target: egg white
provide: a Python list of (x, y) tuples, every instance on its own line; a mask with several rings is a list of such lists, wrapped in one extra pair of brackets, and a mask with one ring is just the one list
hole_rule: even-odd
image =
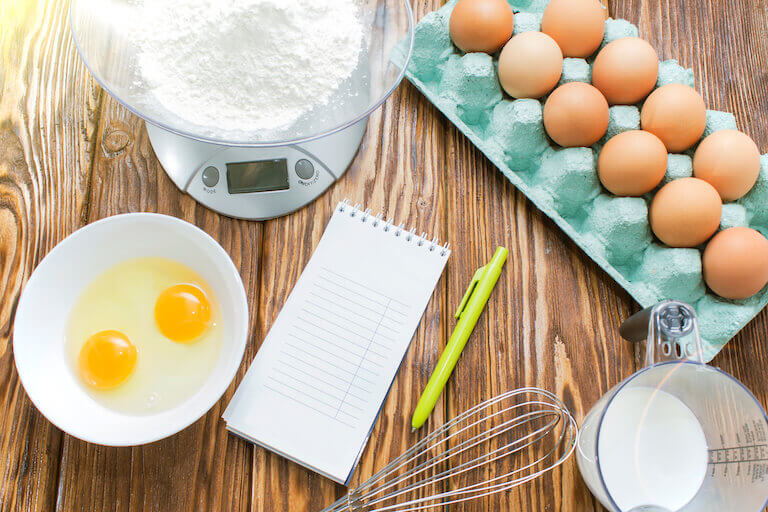
[[(94, 279), (86, 288), (72, 308), (66, 335), (66, 355), (76, 379), (91, 397), (106, 407), (127, 414), (152, 414), (171, 409), (184, 402), (199, 390), (215, 366), (219, 356), (221, 345), (220, 313), (213, 292), (195, 271), (173, 260), (162, 258), (138, 258), (117, 264)], [(80, 351), (89, 337), (102, 330), (116, 330), (125, 334), (137, 348), (138, 354), (135, 370), (125, 383), (112, 390), (96, 390), (85, 384), (80, 377), (78, 362)], [(205, 292), (211, 304), (213, 322), (200, 338), (188, 343), (173, 342), (161, 334), (156, 324), (154, 314), (155, 303), (161, 292), (174, 285), (183, 283), (196, 285)]]

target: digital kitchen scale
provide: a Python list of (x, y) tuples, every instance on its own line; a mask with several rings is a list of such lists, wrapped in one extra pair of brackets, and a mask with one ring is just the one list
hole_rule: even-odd
[(263, 148), (224, 146), (184, 137), (147, 123), (147, 130), (156, 154), (166, 172), (180, 190), (184, 191), (208, 208), (228, 216), (254, 220), (263, 220), (287, 214), (313, 201), (344, 174), (355, 156), (364, 135), (367, 119), (363, 119), (350, 127), (328, 136), (305, 143)]
[(143, 85), (143, 80), (138, 71), (137, 58), (152, 58), (141, 52), (131, 35), (138, 23), (142, 23), (141, 2), (128, 3), (124, 0), (73, 0), (70, 9), (70, 26), (79, 54), (97, 81), (107, 92), (128, 109), (145, 120), (150, 141), (163, 168), (178, 188), (212, 210), (233, 217), (256, 220), (273, 218), (292, 212), (314, 200), (345, 173), (360, 147), (369, 115), (385, 101), (403, 79), (404, 71), (389, 60), (396, 44), (402, 45), (397, 50), (409, 59), (413, 44), (414, 19), (408, 0), (383, 0), (360, 3), (360, 19), (363, 25), (363, 46), (355, 71), (339, 88), (327, 104), (315, 108), (285, 129), (271, 132), (233, 132), (196, 126), (165, 109)]

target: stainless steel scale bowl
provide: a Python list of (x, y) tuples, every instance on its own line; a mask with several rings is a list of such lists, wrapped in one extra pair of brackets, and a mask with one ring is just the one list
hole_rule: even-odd
[(288, 128), (266, 132), (237, 132), (194, 125), (164, 108), (142, 86), (136, 62), (139, 50), (130, 37), (132, 23), (141, 23), (136, 0), (73, 0), (70, 11), (70, 25), (79, 54), (100, 85), (120, 103), (147, 122), (147, 129), (155, 152), (166, 172), (178, 187), (209, 208), (229, 216), (258, 220), (285, 215), (311, 202), (343, 175), (360, 146), (369, 115), (386, 100), (403, 79), (404, 71), (390, 62), (392, 48), (402, 40), (409, 41), (408, 57), (413, 44), (414, 19), (408, 0), (360, 0), (360, 12), (366, 38), (357, 67), (349, 79), (342, 84), (326, 106), (302, 117)]

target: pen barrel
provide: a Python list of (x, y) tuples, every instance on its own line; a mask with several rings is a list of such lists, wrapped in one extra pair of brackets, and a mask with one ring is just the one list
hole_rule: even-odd
[(412, 428), (419, 428), (426, 420), (433, 410), (436, 403), (454, 369), (463, 348), (468, 338), (467, 336), (460, 345), (457, 350), (446, 350), (442, 353), (413, 414)]
[(501, 269), (508, 255), (507, 249), (500, 247), (487, 265), (479, 270), (475, 277), (477, 281), (462, 302), (464, 306), (458, 314), (459, 318), (454, 331), (438, 361), (434, 371), (415, 409), (412, 421), (412, 428), (419, 428), (428, 418), (454, 369), (463, 350), (476, 325), (479, 318), (489, 299), (490, 295), (498, 280)]
[(489, 266), (496, 267), (500, 270), (506, 260), (508, 256), (508, 250), (503, 247), (498, 247), (489, 263)]

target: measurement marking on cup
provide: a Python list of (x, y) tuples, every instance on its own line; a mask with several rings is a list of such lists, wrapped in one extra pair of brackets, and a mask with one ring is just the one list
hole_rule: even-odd
[(715, 465), (768, 461), (768, 445), (764, 444), (758, 445), (749, 445), (738, 447), (729, 447), (709, 450), (709, 464)]
[[(757, 444), (755, 445), (750, 445), (713, 449), (709, 450), (709, 461), (708, 463), (711, 467), (710, 475), (713, 477), (717, 475), (719, 468), (722, 477), (734, 477), (739, 478), (743, 476), (745, 471), (746, 475), (751, 475), (752, 479), (762, 480), (765, 474), (768, 473), (768, 445), (764, 444)], [(736, 465), (734, 469), (732, 465)]]

